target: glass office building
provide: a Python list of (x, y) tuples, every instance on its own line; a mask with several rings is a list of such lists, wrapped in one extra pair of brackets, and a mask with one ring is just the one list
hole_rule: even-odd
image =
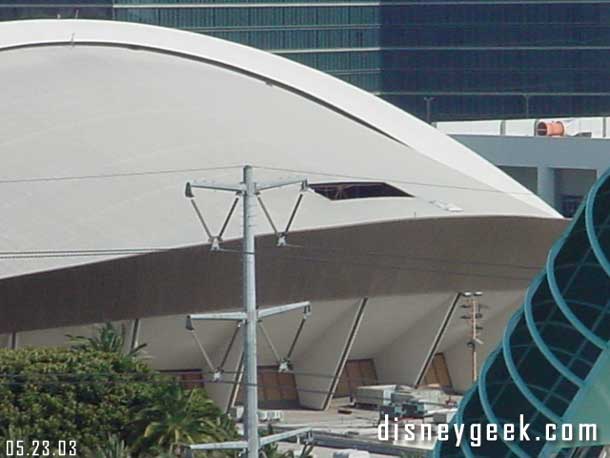
[(264, 49), (327, 72), (373, 93), (408, 111), (431, 121), (474, 119), (602, 115), (610, 113), (610, 0), (578, 1), (552, 0), (313, 0), (1, 0), (0, 18), (65, 17), (100, 18), (160, 25), (198, 32)]
[(0, 20), (14, 20), (27, 19), (50, 18), (70, 18), (109, 19), (113, 19), (113, 0), (0, 0)]

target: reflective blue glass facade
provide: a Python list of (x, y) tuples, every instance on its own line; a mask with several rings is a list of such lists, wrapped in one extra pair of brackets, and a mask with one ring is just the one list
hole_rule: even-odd
[(340, 0), (3, 0), (0, 5), (0, 19), (40, 17), (71, 17), (115, 19), (178, 28), (206, 34), (268, 50), (329, 73), (374, 93), (416, 115), (433, 121), (471, 119), (602, 115), (610, 113), (610, 0), (396, 0), (392, 1)]

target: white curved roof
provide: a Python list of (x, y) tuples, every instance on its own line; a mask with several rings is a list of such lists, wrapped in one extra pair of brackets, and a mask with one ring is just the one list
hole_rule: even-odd
[[(184, 246), (202, 241), (201, 231), (183, 194), (184, 181), (196, 178), (239, 181), (240, 169), (223, 167), (253, 164), (258, 180), (303, 176), (312, 181), (385, 181), (416, 197), (332, 202), (314, 193), (307, 194), (293, 229), (302, 230), (419, 217), (506, 215), (557, 218), (558, 214), (532, 193), (467, 148), (419, 120), (376, 97), (328, 75), (265, 52), (197, 34), (129, 23), (74, 20), (0, 22), (0, 186), (1, 192), (0, 251)], [(92, 261), (90, 257), (0, 262), (0, 277)], [(207, 192), (201, 205), (212, 224), (220, 225), (232, 196)], [(272, 191), (264, 198), (281, 225), (286, 220), (297, 191)], [(237, 219), (228, 229), (228, 238), (240, 235)]]

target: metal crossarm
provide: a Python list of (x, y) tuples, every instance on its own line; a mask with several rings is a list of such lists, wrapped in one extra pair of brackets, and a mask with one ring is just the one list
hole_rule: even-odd
[(236, 449), (238, 450), (247, 448), (247, 441), (228, 441), (224, 442), (201, 444), (194, 444), (189, 446), (190, 449), (195, 451), (214, 450), (227, 450)]
[(185, 193), (187, 197), (193, 196), (192, 192), (192, 188), (232, 192), (243, 193), (245, 189), (244, 185), (242, 184), (235, 185), (231, 184), (225, 184), (212, 181), (202, 180), (194, 180), (186, 184), (186, 189)]
[[(265, 436), (260, 439), (260, 446), (262, 447), (277, 442), (286, 440), (295, 437), (306, 436), (304, 443), (306, 444), (312, 441), (312, 428), (307, 427), (297, 429), (269, 435)], [(189, 451), (233, 450), (243, 450), (247, 448), (247, 441), (228, 441), (224, 442), (201, 444), (193, 444), (188, 446)]]
[(258, 311), (258, 318), (261, 319), (267, 317), (301, 308), (307, 309), (308, 307), (310, 311), (310, 301), (305, 301), (291, 304), (282, 305), (265, 308)]
[(246, 318), (246, 314), (243, 312), (234, 311), (236, 312), (221, 312), (215, 313), (195, 314), (187, 315), (192, 320), (199, 320), (203, 321), (207, 320), (218, 321), (244, 321)]
[(280, 441), (282, 441), (294, 437), (305, 435), (311, 437), (312, 428), (307, 427), (297, 429), (269, 435), (262, 437), (260, 441), (260, 445), (263, 446)]
[(267, 183), (260, 183), (255, 186), (256, 193), (263, 191), (287, 186), (291, 185), (300, 184), (302, 188), (307, 186), (307, 179), (298, 179), (296, 180), (291, 180), (279, 181)]

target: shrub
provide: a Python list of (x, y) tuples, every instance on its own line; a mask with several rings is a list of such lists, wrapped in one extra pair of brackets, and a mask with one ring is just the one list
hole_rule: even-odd
[[(174, 380), (155, 371), (136, 358), (113, 351), (101, 351), (94, 346), (81, 345), (71, 348), (25, 348), (16, 350), (0, 349), (0, 457), (5, 450), (6, 440), (47, 440), (52, 444), (68, 440), (77, 441), (79, 451), (109, 450), (108, 437), (115, 439), (114, 449), (124, 446), (126, 455), (131, 449), (131, 456), (155, 456), (176, 443), (187, 443), (193, 440), (222, 440), (236, 435), (234, 424), (218, 409), (201, 389), (186, 392)], [(181, 424), (177, 416), (168, 422), (167, 410), (176, 399), (190, 399), (186, 423)], [(180, 428), (197, 432), (192, 436), (174, 434)]]
[[(159, 392), (153, 403), (140, 411), (136, 420), (145, 430), (135, 441), (135, 451), (146, 450), (158, 452), (179, 450), (179, 444), (219, 442), (239, 439), (238, 435), (233, 421), (223, 414), (220, 410), (205, 394), (204, 390), (184, 390), (176, 383)], [(227, 456), (224, 452), (219, 456)]]
[(28, 348), (16, 350), (0, 350), (0, 372), (2, 376), (0, 388), (0, 430), (7, 431), (11, 428), (19, 430), (29, 438), (49, 441), (53, 444), (60, 440), (76, 440), (79, 447), (91, 448), (105, 441), (109, 435), (116, 434), (122, 438), (127, 439), (134, 414), (153, 401), (158, 391), (154, 385), (168, 383), (161, 376), (155, 373), (142, 362), (116, 354), (87, 349), (45, 348)]
[(118, 329), (111, 323), (106, 323), (103, 325), (94, 327), (95, 331), (94, 336), (75, 336), (68, 334), (67, 336), (72, 347), (78, 349), (86, 349), (97, 350), (110, 353), (115, 353), (129, 357), (141, 357), (143, 350), (148, 344), (141, 344), (132, 349), (127, 349), (126, 343), (127, 329), (123, 323)]

